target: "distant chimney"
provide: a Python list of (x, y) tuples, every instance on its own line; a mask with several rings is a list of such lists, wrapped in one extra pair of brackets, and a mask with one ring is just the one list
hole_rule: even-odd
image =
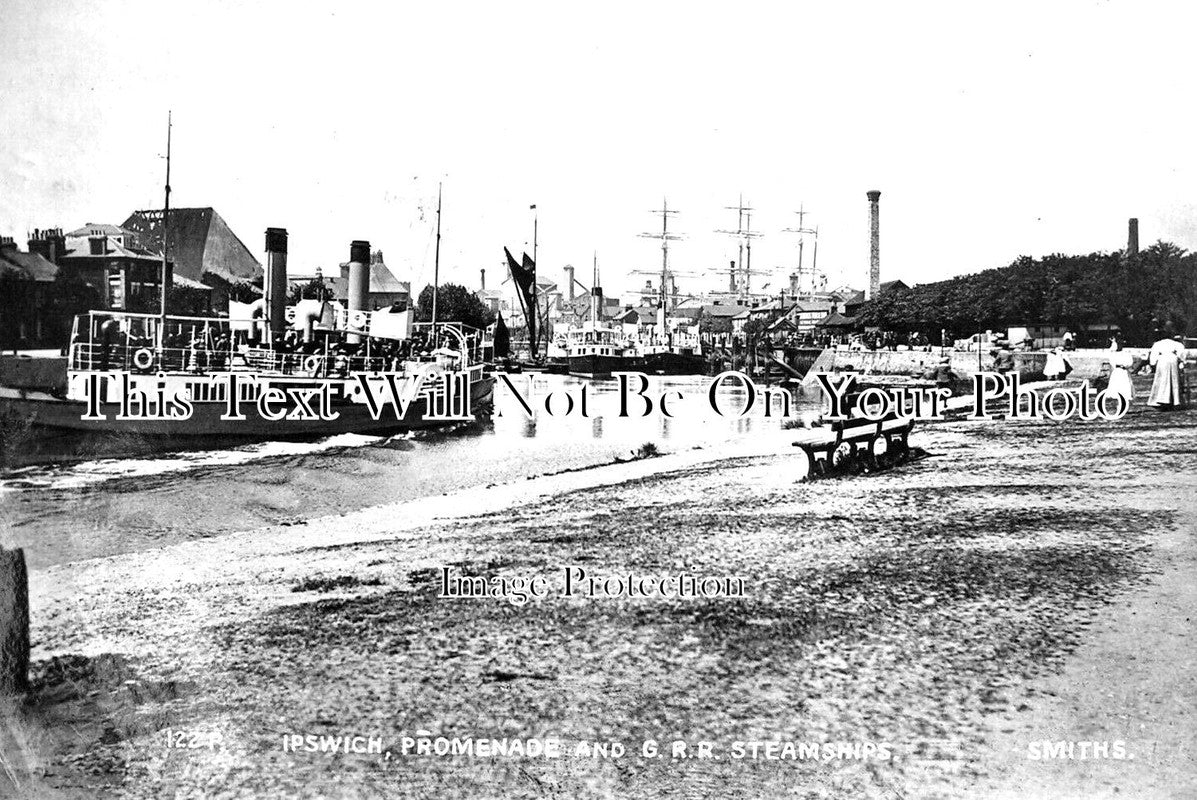
[(881, 194), (880, 190), (871, 190), (867, 192), (869, 204), (870, 256), (869, 281), (866, 293), (866, 300), (876, 299), (880, 292), (880, 266), (879, 243), (879, 199)]
[(789, 290), (792, 296), (797, 297), (799, 290), (799, 275), (796, 273), (792, 273), (789, 277)]
[(0, 249), (15, 249), (16, 245), (12, 236), (0, 236)]
[(1130, 218), (1128, 222), (1128, 237), (1127, 256), (1134, 256), (1138, 254), (1139, 250), (1139, 241), (1138, 218)]
[(481, 268), (480, 271), (481, 291), (486, 291), (486, 272), (485, 268)]
[(736, 262), (732, 259), (729, 263), (729, 292), (736, 292), (736, 281), (735, 277), (736, 269)]
[(571, 303), (575, 298), (575, 269), (570, 265), (565, 265), (564, 270), (566, 275), (567, 291), (568, 298)]
[(31, 237), (28, 241), (28, 249), (30, 253), (35, 253), (57, 265), (65, 253), (65, 239), (60, 228), (51, 229), (35, 229)]

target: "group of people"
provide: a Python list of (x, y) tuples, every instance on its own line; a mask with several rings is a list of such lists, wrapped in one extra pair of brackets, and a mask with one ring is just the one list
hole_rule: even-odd
[[(1110, 369), (1107, 386), (1108, 391), (1123, 396), (1129, 402), (1134, 396), (1132, 376), (1145, 366), (1152, 368), (1153, 382), (1147, 400), (1147, 406), (1159, 409), (1182, 408), (1186, 403), (1185, 364), (1187, 356), (1183, 336), (1179, 334), (1172, 335), (1162, 333), (1152, 346), (1145, 362), (1125, 350), (1117, 337), (1111, 338), (1107, 359)], [(1044, 369), (1044, 376), (1049, 380), (1063, 379), (1073, 369), (1063, 353), (1070, 348), (1066, 346), (1059, 346), (1049, 351)]]

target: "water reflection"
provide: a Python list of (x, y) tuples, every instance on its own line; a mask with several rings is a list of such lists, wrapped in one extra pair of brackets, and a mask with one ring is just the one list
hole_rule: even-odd
[(546, 413), (543, 403), (544, 392), (568, 392), (575, 396), (587, 383), (570, 377), (537, 375), (539, 406), (533, 404), (532, 419), (502, 386), (496, 392), (496, 411), (492, 417), (448, 432), (385, 439), (349, 435), (313, 442), (270, 442), (226, 447), (208, 440), (191, 444), (207, 448), (196, 452), (141, 450), (136, 457), (103, 457), (97, 448), (73, 455), (86, 461), (14, 470), (0, 477), (0, 546), (25, 546), (32, 565), (43, 565), (297, 520), (604, 463), (624, 457), (649, 442), (665, 452), (708, 446), (745, 436), (776, 434), (782, 419), (720, 417), (711, 413), (705, 397), (709, 378), (650, 379), (650, 397), (668, 389), (684, 393), (673, 418), (639, 414), (639, 408), (629, 403), (629, 416), (620, 418), (616, 382), (590, 383), (587, 415)]

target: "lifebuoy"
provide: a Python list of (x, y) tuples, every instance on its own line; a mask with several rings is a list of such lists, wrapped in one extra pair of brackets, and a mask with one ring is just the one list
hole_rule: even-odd
[(143, 347), (135, 351), (132, 360), (133, 365), (136, 370), (143, 373), (151, 371), (153, 367), (154, 359), (154, 353), (148, 348)]
[(311, 376), (316, 376), (319, 374), (321, 367), (321, 360), (319, 356), (315, 355), (310, 355), (303, 361), (303, 368), (306, 373)]

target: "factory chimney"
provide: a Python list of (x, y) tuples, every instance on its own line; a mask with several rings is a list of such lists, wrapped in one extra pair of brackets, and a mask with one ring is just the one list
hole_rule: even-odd
[(880, 266), (879, 243), (879, 200), (881, 192), (877, 190), (869, 190), (867, 194), (869, 205), (870, 255), (869, 281), (866, 291), (866, 300), (876, 299), (880, 292)]
[(285, 228), (267, 228), (265, 234), (266, 266), (263, 284), (266, 323), (271, 337), (281, 337), (285, 331), (286, 323), (288, 234)]
[(792, 273), (789, 277), (789, 289), (791, 297), (797, 298), (799, 291), (799, 282), (800, 276), (796, 273)]
[[(354, 240), (350, 246), (350, 259), (348, 265), (348, 304), (347, 308), (352, 318), (354, 311), (366, 312), (366, 303), (369, 287), (369, 274), (371, 257), (370, 242), (363, 240)], [(361, 334), (349, 334), (346, 338), (348, 342), (361, 342)]]
[(572, 265), (565, 265), (564, 270), (566, 275), (567, 291), (568, 300), (572, 303), (575, 298), (575, 281), (574, 277), (575, 271)]
[(481, 287), (481, 291), (486, 291), (486, 272), (485, 268), (481, 268), (480, 270), (481, 278), (480, 276)]
[(1127, 256), (1129, 257), (1137, 255), (1139, 251), (1139, 241), (1138, 218), (1130, 218), (1128, 222), (1128, 237)]
[(734, 259), (729, 262), (729, 292), (736, 293), (736, 263)]

